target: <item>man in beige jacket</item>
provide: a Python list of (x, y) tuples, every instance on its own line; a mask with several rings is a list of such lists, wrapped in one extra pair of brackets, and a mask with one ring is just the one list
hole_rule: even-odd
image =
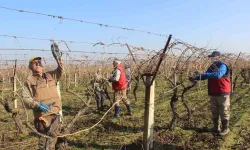
[(41, 60), (41, 57), (35, 57), (30, 59), (29, 64), (29, 68), (32, 72), (32, 75), (28, 77), (24, 84), (24, 89), (22, 94), (23, 98), (26, 108), (33, 110), (34, 118), (34, 125), (38, 132), (50, 136), (54, 137), (56, 138), (50, 138), (40, 137), (38, 146), (40, 150), (48, 149), (50, 150), (55, 149), (55, 146), (57, 138), (58, 130), (60, 123), (60, 116), (59, 112), (62, 110), (62, 106), (59, 93), (57, 89), (57, 82), (62, 75), (63, 71), (62, 62), (60, 58), (58, 61), (58, 66), (55, 70), (43, 73), (43, 68)]

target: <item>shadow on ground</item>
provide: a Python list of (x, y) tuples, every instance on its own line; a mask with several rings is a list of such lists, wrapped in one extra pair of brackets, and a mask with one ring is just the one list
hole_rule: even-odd
[(143, 129), (143, 127), (134, 127), (122, 125), (116, 124), (118, 123), (110, 122), (103, 122), (102, 125), (106, 130), (115, 130), (121, 132), (125, 132), (134, 133), (141, 132)]

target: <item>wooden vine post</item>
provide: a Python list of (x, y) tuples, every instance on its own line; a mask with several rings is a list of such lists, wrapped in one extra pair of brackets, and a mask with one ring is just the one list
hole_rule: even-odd
[(154, 125), (154, 97), (155, 83), (155, 79), (160, 66), (163, 60), (169, 44), (171, 39), (172, 35), (169, 35), (169, 36), (163, 51), (161, 55), (158, 63), (153, 73), (146, 73), (142, 75), (146, 77), (145, 81), (143, 77), (143, 81), (145, 85), (145, 101), (144, 120), (144, 125), (143, 140), (143, 144), (144, 150), (148, 150), (153, 149), (153, 135), (154, 129), (153, 131)]
[(66, 71), (64, 73), (65, 77), (64, 86), (65, 84), (65, 89), (69, 88), (68, 87), (68, 75), (67, 77), (68, 69), (68, 63), (67, 52), (65, 56), (66, 57), (65, 60), (66, 67)]
[(154, 92), (155, 87), (154, 80), (152, 85), (151, 86), (151, 81), (153, 74), (144, 74), (145, 78), (146, 76), (145, 83), (145, 104), (144, 121), (144, 128), (143, 139), (144, 149), (148, 150), (153, 148), (153, 136), (154, 118), (154, 96), (155, 90)]
[(248, 69), (248, 83), (250, 83), (250, 69)]
[(231, 87), (231, 93), (234, 93), (234, 84), (233, 80), (234, 78), (233, 71), (233, 67), (232, 65), (230, 69), (230, 73)]
[(13, 100), (14, 104), (14, 109), (18, 108), (17, 107), (17, 99), (15, 97), (16, 95), (16, 70), (17, 62), (17, 58), (15, 61), (14, 71), (14, 75), (12, 79), (13, 91), (13, 97), (15, 98), (14, 101)]
[(74, 73), (74, 87), (77, 87), (77, 73)]
[(27, 134), (27, 130), (26, 129), (23, 125), (20, 119), (19, 110), (17, 108), (17, 99), (15, 98), (16, 94), (16, 74), (17, 60), (15, 60), (15, 64), (13, 72), (14, 73), (13, 77), (11, 77), (13, 92), (13, 103), (14, 103), (13, 105), (14, 109), (10, 109), (9, 113), (10, 111), (12, 114), (12, 118), (13, 118), (15, 123), (18, 130), (22, 132), (20, 133)]
[(175, 71), (174, 73), (174, 84), (175, 88), (177, 84), (177, 77)]
[(77, 75), (79, 74), (79, 70), (77, 66), (75, 69), (74, 78), (74, 87), (77, 87), (78, 86), (77, 79)]

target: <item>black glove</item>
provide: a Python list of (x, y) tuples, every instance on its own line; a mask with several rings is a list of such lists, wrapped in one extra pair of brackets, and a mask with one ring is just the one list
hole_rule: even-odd
[(201, 74), (201, 72), (197, 71), (194, 72), (195, 76), (200, 76)]
[(112, 82), (111, 77), (110, 79), (109, 77), (108, 82)]
[(193, 82), (194, 80), (195, 82), (194, 78), (195, 77), (189, 77), (189, 81)]
[(62, 53), (59, 49), (58, 45), (56, 43), (52, 43), (54, 44), (51, 44), (51, 50), (53, 55), (56, 60), (62, 57)]

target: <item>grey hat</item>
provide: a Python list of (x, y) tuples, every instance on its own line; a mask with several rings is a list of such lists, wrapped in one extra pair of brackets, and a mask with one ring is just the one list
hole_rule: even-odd
[(121, 64), (121, 60), (120, 62), (118, 58), (114, 58), (114, 62), (118, 63), (116, 64)]
[(213, 51), (212, 54), (208, 55), (208, 57), (212, 57), (221, 56), (221, 53), (218, 51)]

